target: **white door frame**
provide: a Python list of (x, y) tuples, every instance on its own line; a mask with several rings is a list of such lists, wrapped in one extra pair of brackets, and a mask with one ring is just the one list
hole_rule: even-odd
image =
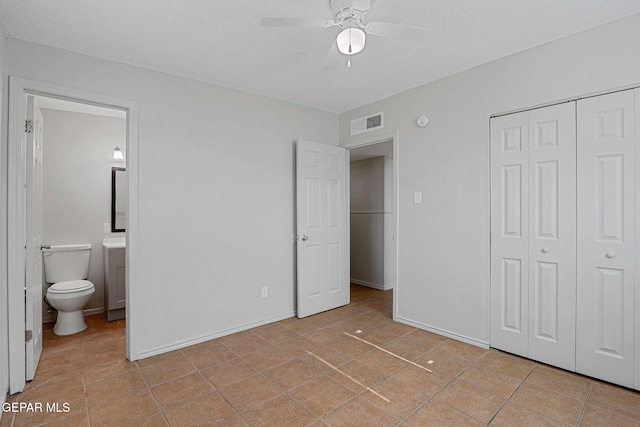
[(7, 223), (8, 227), (7, 242), (7, 294), (9, 353), (9, 383), (11, 395), (22, 390), (25, 384), (25, 315), (24, 292), (25, 274), (24, 191), (23, 138), (25, 114), (25, 94), (45, 96), (123, 110), (127, 112), (127, 156), (126, 163), (128, 175), (128, 210), (126, 231), (127, 261), (126, 315), (127, 319), (126, 348), (127, 358), (132, 361), (139, 359), (138, 328), (138, 320), (137, 316), (139, 300), (137, 292), (138, 276), (138, 214), (138, 106), (137, 102), (13, 76), (9, 76), (9, 89), (7, 157)]
[[(400, 265), (399, 260), (399, 167), (399, 132), (396, 131), (366, 138), (356, 140), (339, 144), (348, 151), (355, 148), (391, 141), (393, 146), (393, 167), (394, 189), (394, 222), (395, 248), (395, 272), (393, 298), (393, 320), (397, 321), (398, 312), (399, 276)], [(350, 201), (350, 162), (348, 156), (345, 160), (347, 168), (346, 170), (347, 188), (347, 201)], [(347, 261), (347, 267), (350, 268), (350, 238), (348, 238), (346, 251)], [(350, 215), (348, 215), (346, 235), (350, 237)]]

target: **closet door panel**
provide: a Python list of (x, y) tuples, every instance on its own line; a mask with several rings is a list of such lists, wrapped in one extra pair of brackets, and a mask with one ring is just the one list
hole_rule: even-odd
[(527, 356), (528, 314), (528, 241), (529, 227), (528, 220), (529, 186), (528, 160), (529, 140), (527, 117), (526, 112), (491, 119), (491, 207), (492, 211), (491, 238), (491, 345), (496, 348), (523, 356)]
[(578, 281), (577, 304), (577, 371), (598, 378), (633, 388), (634, 366), (634, 313), (635, 261), (634, 168), (635, 156), (634, 91), (624, 91), (578, 101), (578, 135), (577, 158), (578, 254), (577, 261)]
[(539, 361), (570, 370), (575, 370), (575, 317), (576, 271), (576, 133), (575, 103), (572, 102), (529, 111), (529, 183), (530, 187), (529, 202), (530, 217), (529, 230), (529, 318), (528, 357)]

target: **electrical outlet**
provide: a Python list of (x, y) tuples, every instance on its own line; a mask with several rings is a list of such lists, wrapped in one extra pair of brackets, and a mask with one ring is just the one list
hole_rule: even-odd
[(266, 298), (268, 295), (268, 289), (265, 285), (263, 288), (262, 286), (262, 298)]

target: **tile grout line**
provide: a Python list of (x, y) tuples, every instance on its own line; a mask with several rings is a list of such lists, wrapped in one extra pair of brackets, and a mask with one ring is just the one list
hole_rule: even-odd
[[(533, 368), (529, 372), (520, 382), (516, 388), (512, 392), (507, 399), (505, 399), (503, 403), (493, 415), (487, 423), (487, 425), (491, 424), (497, 416), (502, 410), (508, 402), (511, 402), (512, 397), (516, 394), (519, 389), (523, 386), (526, 381), (531, 375), (538, 365), (536, 363)], [(535, 411), (533, 412), (540, 413)], [(514, 378), (516, 377), (511, 377)], [(527, 408), (530, 409), (532, 408)], [(545, 415), (547, 414), (542, 414)]]
[[(440, 392), (454, 381), (466, 371), (469, 367), (473, 365), (473, 364), (464, 369), (458, 374), (454, 376), (446, 383), (422, 403), (407, 415), (399, 420), (400, 423), (404, 421), (433, 399)], [(410, 365), (408, 364), (396, 370), (389, 375), (372, 385), (373, 386), (379, 384), (389, 378), (392, 378), (393, 375), (406, 367)], [(470, 416), (470, 415), (450, 406), (443, 402), (440, 402), (465, 415)], [(422, 357), (431, 351), (437, 348), (438, 346), (433, 347), (433, 348), (419, 356), (418, 358)], [(380, 409), (386, 412), (385, 408), (381, 408), (373, 402), (370, 402), (375, 406)], [(367, 390), (363, 390), (359, 395), (363, 395)], [(406, 386), (407, 386), (403, 381), (397, 380)], [(395, 418), (398, 418), (393, 415), (388, 414)], [(432, 370), (428, 372), (433, 373)]]
[(594, 386), (594, 382), (590, 380), (589, 388), (582, 407), (576, 423), (576, 426), (580, 426), (584, 417), (584, 413), (585, 413), (588, 402)]
[[(477, 419), (477, 418), (458, 409), (453, 407), (446, 403), (435, 399), (437, 395), (450, 385), (455, 381), (459, 379), (468, 369), (475, 365), (490, 352), (486, 352), (485, 354), (478, 358), (468, 366), (455, 376), (435, 393), (431, 396), (425, 404), (432, 400), (434, 400), (447, 406), (469, 417), (482, 423), (483, 422)], [(486, 423), (487, 425), (490, 423)]]
[[(89, 426), (90, 427), (92, 426), (92, 421), (91, 416), (88, 399), (87, 385), (83, 374), (81, 376), (83, 387), (84, 396), (85, 404), (85, 411), (87, 418)], [(86, 366), (85, 373), (88, 368), (88, 361), (85, 342), (83, 337), (82, 343), (83, 347), (83, 351), (85, 358), (85, 364)]]
[[(158, 409), (160, 414), (163, 418), (168, 426), (171, 425), (163, 409), (157, 400), (155, 395), (151, 389), (147, 380), (142, 371), (140, 366), (136, 363), (136, 367), (138, 372), (142, 379), (147, 389)], [(181, 355), (183, 353), (180, 351)], [(149, 418), (151, 417), (146, 417)]]
[[(229, 406), (235, 415), (243, 419), (236, 409), (226, 398), (210, 380), (204, 375), (202, 373), (198, 367), (190, 361), (187, 355), (182, 351), (184, 349), (178, 349), (179, 353), (184, 357), (185, 357), (195, 370), (195, 371), (164, 382), (156, 385), (154, 387), (173, 381), (180, 378), (183, 378), (194, 373), (198, 373), (212, 388), (212, 392), (205, 394), (205, 395), (217, 393)], [(171, 424), (167, 418), (165, 411), (157, 402), (157, 400), (151, 389), (152, 388), (148, 386), (148, 382), (141, 371), (140, 373), (151, 394), (159, 408), (160, 412), (167, 423), (170, 427)], [(179, 407), (191, 402), (197, 399), (191, 399), (187, 401), (180, 404), (167, 409), (167, 410)], [(236, 358), (239, 358), (236, 353), (231, 350), (232, 349), (226, 348), (234, 354), (236, 354)], [(230, 417), (222, 421), (228, 421), (234, 417)], [(220, 342), (225, 348), (224, 343)], [(156, 363), (164, 362), (162, 360)], [(155, 364), (153, 363), (147, 366)], [(205, 367), (208, 368), (209, 366)]]
[[(601, 387), (610, 388), (614, 391), (624, 393), (633, 396), (637, 398), (640, 397), (637, 391), (621, 386), (606, 382), (602, 385), (598, 384), (601, 380), (593, 378), (591, 381), (591, 385), (588, 397), (590, 397), (592, 391), (596, 386)], [(589, 404), (601, 410), (628, 419), (636, 423), (640, 423), (640, 417), (636, 418), (632, 416), (624, 414), (617, 413), (611, 408), (605, 407), (604, 405), (593, 403)], [(589, 405), (587, 397), (585, 408)]]

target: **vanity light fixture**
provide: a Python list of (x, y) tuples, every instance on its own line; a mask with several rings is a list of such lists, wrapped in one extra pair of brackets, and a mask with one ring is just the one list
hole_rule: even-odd
[(120, 146), (116, 146), (114, 150), (113, 156), (113, 160), (124, 160), (124, 155), (122, 151), (119, 147)]

